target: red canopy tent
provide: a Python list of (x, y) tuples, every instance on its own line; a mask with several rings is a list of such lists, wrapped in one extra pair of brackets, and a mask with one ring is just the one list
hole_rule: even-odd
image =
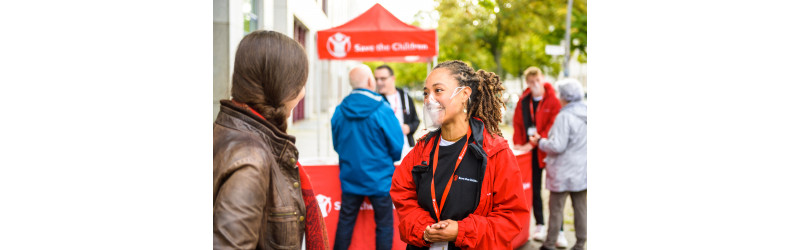
[(419, 62), (429, 62), (438, 52), (436, 30), (425, 30), (415, 26), (409, 25), (401, 21), (379, 4), (376, 4), (364, 13), (350, 21), (340, 26), (317, 32), (317, 51), (320, 59), (339, 60), (382, 61)]

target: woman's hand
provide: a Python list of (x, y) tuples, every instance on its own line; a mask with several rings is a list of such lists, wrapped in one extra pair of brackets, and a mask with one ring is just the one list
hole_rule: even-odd
[(424, 233), (424, 240), (431, 242), (446, 242), (455, 241), (458, 234), (458, 222), (449, 219), (447, 220), (441, 221), (432, 225), (427, 227)]
[(525, 143), (522, 145), (513, 145), (513, 149), (519, 151), (527, 152), (532, 150), (533, 148), (533, 146), (529, 143)]
[(535, 133), (534, 135), (530, 136), (529, 135), (529, 139), (530, 145), (536, 146), (538, 143), (539, 139), (541, 139), (541, 137), (540, 135)]

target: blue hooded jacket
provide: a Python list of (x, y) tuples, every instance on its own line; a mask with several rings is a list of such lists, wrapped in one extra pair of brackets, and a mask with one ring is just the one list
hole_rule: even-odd
[(337, 107), (331, 120), (334, 150), (339, 154), (341, 188), (343, 193), (368, 196), (388, 196), (391, 184), (391, 179), (395, 169), (394, 162), (399, 160), (403, 146), (403, 133), (398, 120), (387, 102), (379, 94), (366, 89), (361, 88), (353, 90)]

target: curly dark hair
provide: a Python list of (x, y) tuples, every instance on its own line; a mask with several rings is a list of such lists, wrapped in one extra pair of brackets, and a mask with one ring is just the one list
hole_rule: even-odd
[(501, 121), (502, 111), (500, 110), (506, 106), (502, 99), (502, 94), (505, 89), (502, 84), (499, 77), (495, 73), (482, 70), (476, 71), (464, 62), (457, 60), (451, 60), (439, 64), (433, 69), (443, 68), (448, 69), (460, 86), (468, 86), (473, 90), (467, 105), (467, 117), (477, 117), (483, 121), (488, 132), (493, 135), (503, 135), (498, 126)]

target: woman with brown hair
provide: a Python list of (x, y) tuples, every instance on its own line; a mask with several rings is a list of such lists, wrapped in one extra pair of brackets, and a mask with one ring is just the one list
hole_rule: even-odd
[(402, 240), (408, 244), (408, 249), (511, 249), (511, 240), (520, 233), (529, 216), (516, 159), (499, 129), (498, 124), (501, 120), (501, 109), (504, 105), (500, 97), (504, 89), (497, 75), (483, 70), (475, 71), (462, 61), (447, 61), (436, 66), (425, 81), (424, 94), (426, 98), (424, 106), (424, 120), (428, 129), (436, 129), (421, 138), (394, 173), (390, 192), (399, 216), (399, 232)]
[(294, 137), (286, 133), (286, 122), (291, 111), (305, 94), (305, 86), (310, 66), (304, 50), (297, 42), (286, 36), (274, 31), (256, 31), (242, 38), (236, 53), (232, 83), (232, 100), (221, 100), (221, 108), (213, 127), (213, 191), (214, 249), (300, 249), (304, 238), (307, 249), (328, 249), (327, 236), (324, 223), (307, 175), (297, 162), (298, 154)]

